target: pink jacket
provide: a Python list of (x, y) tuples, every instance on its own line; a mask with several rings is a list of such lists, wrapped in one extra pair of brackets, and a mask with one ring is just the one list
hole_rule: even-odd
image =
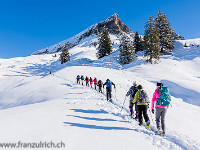
[(93, 80), (94, 84), (97, 84), (98, 83), (97, 79), (95, 83), (95, 80), (96, 79)]
[[(158, 92), (157, 92), (160, 87), (158, 85), (153, 95), (152, 101), (151, 104), (151, 109), (154, 109), (154, 105), (155, 101), (158, 101), (156, 100), (160, 97), (159, 96)], [(166, 108), (167, 110), (168, 106), (166, 106), (156, 105), (156, 107), (162, 108)]]

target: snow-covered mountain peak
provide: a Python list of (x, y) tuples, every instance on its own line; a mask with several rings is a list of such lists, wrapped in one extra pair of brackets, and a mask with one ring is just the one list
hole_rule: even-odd
[(74, 36), (70, 38), (52, 46), (42, 49), (33, 53), (34, 55), (41, 54), (45, 54), (59, 52), (65, 44), (66, 43), (68, 44), (68, 48), (71, 48), (79, 44), (86, 38), (90, 37), (94, 37), (98, 35), (102, 30), (105, 25), (108, 29), (109, 33), (113, 35), (118, 36), (123, 33), (130, 34), (128, 35), (134, 36), (134, 34), (130, 28), (122, 22), (122, 20), (117, 16), (120, 16), (116, 13), (106, 19), (93, 25), (89, 27), (85, 30)]

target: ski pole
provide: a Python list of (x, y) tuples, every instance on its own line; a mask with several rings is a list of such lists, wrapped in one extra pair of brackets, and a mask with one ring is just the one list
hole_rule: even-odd
[(148, 108), (150, 115), (150, 117), (153, 123), (153, 119), (149, 108)]
[(125, 99), (122, 106), (120, 113), (121, 113), (124, 106), (126, 100), (126, 96), (125, 95)]
[(116, 97), (116, 87), (115, 89), (115, 99)]

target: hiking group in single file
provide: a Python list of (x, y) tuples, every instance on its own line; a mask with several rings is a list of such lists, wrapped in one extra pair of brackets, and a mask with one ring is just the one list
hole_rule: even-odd
[[(80, 84), (84, 85), (84, 81), (86, 82), (86, 86), (90, 87), (89, 86), (89, 83), (91, 88), (92, 88), (92, 84), (94, 83), (94, 87), (96, 91), (98, 85), (99, 89), (98, 87), (99, 91), (99, 92), (103, 93), (102, 88), (103, 86), (103, 89), (106, 84), (106, 89), (107, 101), (112, 101), (112, 92), (111, 94), (112, 90), (112, 85), (113, 85), (115, 89), (115, 85), (112, 81), (111, 82), (108, 78), (104, 84), (101, 80), (97, 80), (96, 76), (93, 80), (90, 76), (90, 79), (87, 75), (84, 79), (84, 76), (83, 75), (79, 76), (81, 75), (77, 75), (76, 80), (77, 80), (77, 84)], [(81, 79), (81, 83), (80, 82)]]
[[(139, 121), (139, 126), (143, 125), (143, 117), (147, 125), (145, 125), (146, 129), (151, 130), (150, 127), (150, 120), (148, 114), (148, 109), (150, 113), (151, 113), (155, 113), (155, 117), (157, 129), (156, 134), (161, 136), (165, 136), (166, 132), (165, 118), (167, 110), (170, 104), (171, 100), (171, 94), (170, 96), (168, 87), (164, 87), (162, 83), (157, 82), (157, 88), (156, 88), (151, 101), (151, 112), (150, 111), (149, 108), (150, 101), (147, 92), (143, 89), (142, 85), (137, 85), (136, 81), (134, 81), (132, 86), (130, 88), (126, 94), (126, 97), (130, 96), (129, 104), (130, 116), (135, 119)], [(77, 84), (81, 84), (84, 85), (84, 81), (86, 82), (86, 86), (91, 87), (92, 89), (92, 85), (94, 82), (94, 87), (96, 90), (98, 85), (99, 89), (98, 91), (102, 93), (102, 87), (106, 86), (106, 91), (107, 101), (112, 101), (112, 84), (116, 90), (116, 88), (114, 83), (108, 79), (107, 79), (105, 83), (104, 83), (100, 80), (98, 81), (96, 77), (93, 79), (86, 76), (85, 79), (83, 75), (79, 76), (79, 74), (76, 79), (77, 79)], [(134, 112), (133, 110), (135, 110), (135, 114)], [(125, 102), (126, 98), (124, 101)]]

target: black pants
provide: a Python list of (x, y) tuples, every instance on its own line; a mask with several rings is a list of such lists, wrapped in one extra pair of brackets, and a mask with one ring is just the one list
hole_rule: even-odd
[(139, 114), (138, 115), (139, 119), (139, 123), (142, 124), (143, 122), (142, 113), (145, 120), (145, 122), (149, 121), (149, 118), (147, 113), (148, 105), (137, 105), (138, 110)]
[(80, 79), (77, 79), (77, 84), (80, 84)]
[(89, 81), (86, 81), (86, 86), (89, 86)]
[(136, 103), (132, 103), (133, 100), (131, 99), (129, 102), (129, 107), (131, 115), (133, 114), (133, 106), (135, 105), (136, 116), (138, 114), (137, 101)]
[(107, 100), (110, 100), (111, 98), (111, 89), (109, 88), (106, 89), (107, 93)]
[(82, 86), (84, 81), (84, 80), (80, 80), (82, 81)]
[(96, 90), (97, 83), (94, 83), (95, 89)]
[(99, 85), (99, 92), (103, 93), (102, 92), (102, 86)]

